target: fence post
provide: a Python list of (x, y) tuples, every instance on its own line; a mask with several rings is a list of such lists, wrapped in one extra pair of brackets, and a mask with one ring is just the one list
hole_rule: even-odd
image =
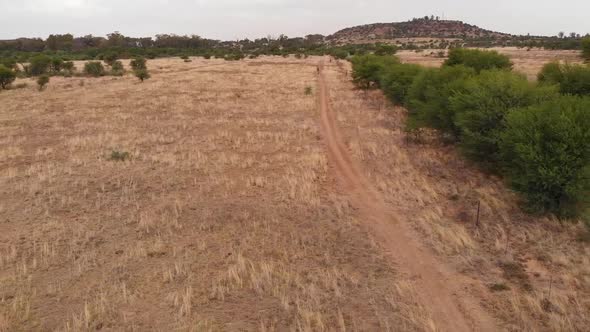
[(476, 224), (475, 224), (478, 229), (480, 225), (480, 208), (481, 202), (482, 201), (478, 200), (477, 213)]

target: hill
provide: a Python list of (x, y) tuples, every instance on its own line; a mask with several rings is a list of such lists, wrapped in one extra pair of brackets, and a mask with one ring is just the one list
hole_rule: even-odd
[(512, 35), (484, 29), (477, 26), (454, 20), (443, 20), (427, 18), (421, 18), (405, 22), (389, 23), (379, 23), (357, 26), (343, 29), (327, 37), (328, 41), (335, 44), (353, 43), (362, 41), (384, 39), (411, 38), (442, 38), (465, 39), (496, 39), (509, 38), (513, 37)]

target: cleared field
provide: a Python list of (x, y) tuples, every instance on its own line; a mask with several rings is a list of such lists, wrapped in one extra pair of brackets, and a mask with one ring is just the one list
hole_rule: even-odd
[[(91, 329), (162, 330), (282, 330), (286, 329), (319, 330), (341, 326), (361, 330), (382, 330), (394, 326), (409, 330), (422, 329), (429, 319), (411, 300), (411, 285), (397, 274), (355, 219), (353, 209), (344, 196), (330, 189), (327, 159), (318, 129), (315, 93), (304, 95), (306, 86), (316, 90), (316, 59), (298, 62), (270, 59), (253, 62), (195, 61), (187, 64), (178, 59), (150, 61), (153, 78), (142, 84), (130, 76), (119, 78), (53, 78), (47, 90), (40, 93), (33, 86), (0, 94), (2, 131), (0, 135), (0, 212), (1, 326), (8, 330), (78, 330)], [(111, 160), (113, 150), (130, 155), (127, 161)]]
[[(130, 75), (118, 78), (52, 78), (47, 90), (39, 92), (31, 81), (27, 88), (0, 92), (0, 320), (0, 330), (158, 330), (363, 331), (510, 330), (581, 330), (590, 325), (590, 248), (578, 239), (582, 226), (527, 216), (518, 209), (517, 200), (499, 180), (480, 173), (430, 135), (420, 143), (407, 142), (403, 129), (405, 110), (391, 107), (380, 93), (356, 91), (349, 79), (350, 64), (324, 58), (292, 59), (270, 57), (236, 62), (195, 59), (188, 64), (179, 59), (152, 60), (148, 64), (153, 77), (141, 84)], [(481, 201), (481, 227), (473, 226), (477, 202)], [(460, 321), (441, 319), (446, 314)]]
[[(530, 50), (513, 47), (506, 47), (504, 48), (490, 48), (490, 50), (495, 50), (502, 54), (509, 56), (514, 65), (514, 70), (523, 73), (531, 80), (536, 80), (538, 73), (546, 63), (557, 60), (572, 63), (581, 63), (580, 52), (581, 51), (532, 49)], [(418, 64), (431, 67), (439, 67), (446, 59), (438, 57), (439, 50), (425, 50), (418, 53), (414, 51), (399, 51), (397, 55), (405, 62)]]

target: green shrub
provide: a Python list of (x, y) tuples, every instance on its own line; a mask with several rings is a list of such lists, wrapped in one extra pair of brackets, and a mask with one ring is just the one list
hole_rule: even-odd
[(374, 52), (375, 55), (381, 56), (390, 55), (394, 55), (397, 51), (397, 47), (394, 45), (386, 44), (382, 44), (378, 43), (380, 44), (376, 44), (376, 48)]
[(13, 70), (17, 70), (17, 61), (13, 58), (0, 58), (0, 65), (4, 65), (7, 68)]
[(119, 151), (116, 150), (112, 151), (109, 157), (109, 160), (116, 161), (124, 161), (130, 158), (130, 153), (125, 151)]
[(505, 118), (509, 111), (515, 108), (526, 107), (551, 98), (555, 98), (557, 94), (552, 86), (538, 87), (523, 76), (505, 70), (493, 70), (491, 71), (484, 71), (479, 75), (466, 80), (463, 90), (452, 95), (449, 99), (451, 111), (455, 114), (455, 124), (460, 132), (460, 144), (463, 151), (468, 157), (487, 166), (494, 166), (499, 160), (499, 145), (500, 135), (505, 128)]
[(62, 67), (64, 71), (68, 72), (69, 73), (73, 73), (76, 69), (74, 63), (75, 62), (69, 61), (65, 62), (64, 62)]
[(59, 73), (63, 68), (64, 61), (60, 58), (59, 57), (55, 57), (51, 59), (51, 61), (50, 68), (52, 72), (57, 73)]
[(112, 52), (108, 52), (102, 55), (102, 59), (107, 65), (112, 66), (119, 58), (119, 56), (117, 52), (111, 51)]
[(511, 69), (513, 65), (508, 57), (495, 51), (487, 51), (474, 49), (456, 48), (450, 50), (448, 59), (444, 63), (445, 66), (462, 65), (473, 68), (478, 72), (483, 70), (498, 69)]
[(51, 58), (45, 55), (41, 54), (33, 57), (29, 60), (30, 63), (28, 67), (28, 71), (30, 75), (35, 76), (43, 75), (43, 74), (47, 73), (50, 68), (50, 67), (52, 60)]
[(211, 59), (212, 55), (210, 54), (205, 54), (203, 55), (204, 59)]
[(341, 48), (336, 48), (334, 49), (333, 49), (329, 52), (331, 56), (332, 56), (337, 59), (341, 59), (343, 60), (348, 58), (349, 54), (350, 53), (346, 50)]
[(90, 76), (97, 77), (103, 76), (105, 75), (105, 71), (104, 67), (102, 63), (98, 61), (90, 61), (85, 64), (84, 68), (84, 72), (85, 74)]
[(120, 76), (124, 75), (125, 71), (124, 67), (122, 62), (117, 60), (118, 61), (114, 61), (111, 65), (112, 75), (116, 76)]
[(7, 89), (7, 88), (16, 78), (16, 73), (2, 64), (0, 64), (0, 88), (3, 89)]
[(590, 36), (586, 37), (582, 40), (582, 56), (584, 60), (586, 63), (590, 63)]
[(438, 68), (434, 68), (424, 69), (415, 79), (408, 92), (407, 102), (410, 113), (409, 122), (410, 126), (422, 127), (424, 126), (434, 128), (451, 135), (456, 139), (459, 135), (460, 131), (455, 124), (455, 114), (449, 104), (449, 99), (453, 94), (464, 90), (465, 82), (468, 78), (474, 77), (476, 74), (474, 69), (461, 65)]
[(563, 79), (563, 75), (562, 68), (559, 62), (554, 61), (544, 65), (542, 69), (537, 76), (538, 81), (543, 83), (552, 84), (560, 84)]
[(572, 216), (589, 205), (590, 193), (590, 97), (561, 96), (541, 104), (511, 112), (506, 119), (506, 129), (501, 136), (501, 150), (506, 173), (514, 189), (524, 194), (530, 207), (537, 211), (548, 211), (563, 216)]
[(306, 86), (304, 90), (304, 94), (307, 95), (311, 95), (312, 93), (312, 87), (310, 86)]
[[(226, 54), (223, 58), (227, 61), (237, 61), (241, 60), (245, 58), (245, 54), (241, 53), (242, 52), (239, 52), (235, 53)], [(287, 56), (289, 55), (287, 54), (286, 54)]]
[(576, 64), (567, 64), (562, 65), (556, 62), (552, 62), (545, 65), (538, 76), (540, 82), (548, 84), (557, 84), (561, 93), (563, 94), (582, 95), (590, 95), (590, 67)]
[(142, 82), (146, 79), (148, 79), (151, 77), (147, 69), (139, 69), (134, 71), (134, 75)]
[(414, 64), (405, 64), (399, 63), (392, 65), (386, 66), (380, 71), (379, 78), (379, 85), (382, 89), (385, 95), (393, 102), (400, 105), (406, 105), (406, 96), (410, 87), (413, 83), (415, 78), (420, 74), (424, 67)]
[(389, 56), (361, 55), (363, 56), (354, 56), (351, 60), (353, 67), (352, 74), (353, 82), (358, 86), (365, 89), (369, 88), (373, 85), (378, 85), (381, 72), (386, 67), (399, 64), (400, 62), (397, 57)]
[(49, 75), (45, 74), (42, 75), (37, 78), (37, 83), (39, 90), (40, 91), (44, 90), (47, 84), (49, 83), (50, 79)]
[(140, 70), (147, 70), (147, 61), (145, 58), (139, 57), (132, 60), (131, 60), (130, 64), (131, 68), (135, 71)]

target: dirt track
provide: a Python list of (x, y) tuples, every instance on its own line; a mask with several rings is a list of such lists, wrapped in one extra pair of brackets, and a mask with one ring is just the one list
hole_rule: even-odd
[(381, 195), (367, 179), (348, 153), (344, 139), (339, 131), (335, 114), (331, 107), (329, 94), (324, 73), (325, 69), (323, 63), (319, 63), (318, 88), (321, 130), (326, 146), (332, 175), (351, 197), (353, 203), (360, 211), (360, 218), (366, 225), (382, 247), (387, 251), (389, 257), (402, 273), (409, 275), (414, 281), (420, 303), (430, 311), (438, 330), (449, 331), (493, 331), (498, 330), (494, 321), (481, 307), (478, 300), (460, 288), (464, 277), (439, 263), (436, 258), (420, 245), (419, 240), (407, 224), (401, 221), (384, 201)]

